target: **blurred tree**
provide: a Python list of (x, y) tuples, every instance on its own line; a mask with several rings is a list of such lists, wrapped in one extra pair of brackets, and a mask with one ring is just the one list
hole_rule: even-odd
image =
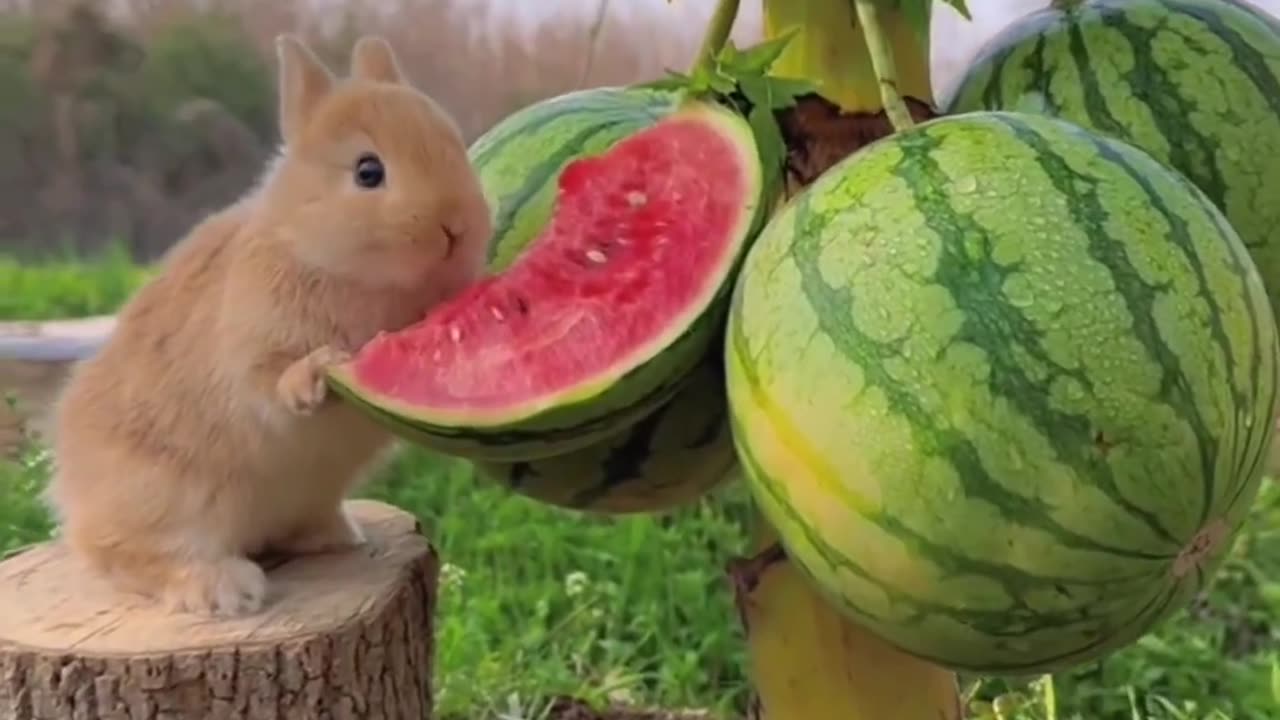
[(274, 109), (270, 66), (237, 17), (206, 11), (183, 13), (142, 33), (114, 25), (95, 0), (71, 0), (61, 7), (30, 15), (0, 15), (0, 154), (15, 161), (0, 165), (0, 249), (38, 254), (70, 239), (73, 251), (92, 251), (109, 237), (123, 237), (140, 259), (162, 253), (201, 214), (231, 199), (250, 183), (267, 151), (265, 138), (273, 134)]
[(151, 38), (141, 70), (141, 79), (153, 109), (163, 115), (170, 116), (185, 103), (194, 98), (202, 98), (220, 104), (259, 136), (270, 133), (274, 116), (272, 72), (236, 17), (215, 12), (208, 12), (190, 16), (161, 29)]

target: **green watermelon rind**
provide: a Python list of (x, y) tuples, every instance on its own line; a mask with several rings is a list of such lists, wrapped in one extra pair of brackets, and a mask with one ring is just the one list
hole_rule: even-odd
[[(1262, 280), (1242, 241), (1209, 199), (1186, 179), (1134, 147), (1057, 119), (1020, 113), (983, 112), (944, 117), (870, 145), (831, 169), (772, 219), (755, 241), (736, 283), (724, 347), (732, 434), (748, 488), (796, 565), (835, 606), (907, 653), (956, 670), (1006, 676), (1050, 672), (1097, 659), (1138, 639), (1203, 589), (1226, 556), (1259, 488), (1277, 414), (1280, 345)], [(1042, 264), (1022, 270), (1050, 276), (1038, 289), (1038, 306), (954, 272), (964, 261), (939, 264), (937, 253), (1010, 253), (1013, 264), (1029, 232), (1053, 233), (1061, 242), (1037, 247)], [(1206, 527), (1225, 531), (1199, 566), (1175, 576), (1175, 560)], [(1095, 420), (1119, 433), (1119, 460), (1103, 462)], [(1177, 492), (1176, 478), (1199, 477), (1195, 493)], [(1109, 223), (1132, 212), (1126, 232)], [(1069, 332), (1065, 317), (1090, 330)], [(1052, 370), (1071, 356), (1080, 366)], [(1076, 398), (1073, 381), (1090, 382)]]
[[(556, 425), (557, 417), (550, 422), (519, 424), (482, 429), (433, 425), (395, 414), (331, 377), (330, 385), (347, 400), (357, 405), (381, 424), (402, 438), (424, 447), (466, 459), (496, 462), (514, 462), (539, 460), (583, 449), (600, 442), (631, 426), (673, 399), (687, 384), (697, 356), (687, 356), (694, 359), (689, 370), (668, 366), (667, 377), (648, 394), (612, 411)], [(723, 324), (724, 310), (717, 314), (708, 314), (699, 324), (699, 330)]]
[(734, 278), (750, 243), (764, 222), (764, 174), (753, 131), (742, 115), (714, 101), (687, 100), (665, 117), (691, 116), (714, 125), (732, 139), (744, 158), (750, 196), (744, 199), (743, 211), (718, 280), (708, 284), (709, 297), (703, 303), (693, 303), (683, 315), (672, 320), (673, 331), (636, 350), (619, 365), (635, 365), (620, 376), (610, 373), (581, 383), (572, 390), (499, 413), (434, 413), (358, 387), (347, 365), (330, 369), (327, 382), (340, 394), (368, 409), (376, 409), (379, 420), (403, 437), (436, 450), (474, 459), (501, 460), (535, 459), (588, 446), (633, 423), (669, 401), (722, 332)]
[(687, 384), (671, 400), (637, 422), (585, 448), (531, 461), (505, 462), (474, 461), (475, 476), (532, 499), (561, 508), (594, 514), (613, 515), (668, 512), (693, 502), (729, 480), (738, 464), (729, 427), (723, 372), (718, 354), (712, 354), (692, 373)]
[(501, 271), (517, 258), (552, 217), (558, 175), (572, 160), (605, 152), (623, 138), (651, 126), (679, 109), (683, 95), (677, 92), (656, 89), (607, 86), (573, 91), (530, 105), (508, 115), (475, 140), (468, 149), (468, 156), (476, 170), (483, 191), (491, 208), (494, 231), (489, 250), (489, 271)]
[(985, 43), (941, 105), (945, 115), (980, 110), (1009, 110), (1058, 117), (1134, 145), (1190, 179), (1221, 209), (1254, 258), (1274, 305), (1280, 308), (1280, 204), (1274, 201), (1280, 183), (1280, 83), (1280, 20), (1237, 0), (1089, 0), (1065, 9), (1050, 7), (1035, 10), (1013, 21)]

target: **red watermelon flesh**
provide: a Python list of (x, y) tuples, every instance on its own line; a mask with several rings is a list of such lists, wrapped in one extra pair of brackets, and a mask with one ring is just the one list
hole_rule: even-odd
[(511, 419), (610, 383), (656, 355), (706, 310), (736, 262), (759, 195), (759, 166), (753, 143), (719, 113), (680, 112), (619, 142), (604, 154), (574, 160), (561, 172), (552, 220), (508, 270), (486, 278), (454, 298), (434, 308), (423, 320), (399, 332), (382, 334), (366, 345), (343, 372), (366, 399), (404, 415), (460, 422)]

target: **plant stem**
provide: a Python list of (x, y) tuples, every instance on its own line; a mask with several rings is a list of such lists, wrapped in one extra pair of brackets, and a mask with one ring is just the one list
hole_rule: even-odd
[(907, 107), (898, 90), (897, 72), (892, 50), (887, 40), (878, 5), (882, 0), (853, 0), (866, 42), (874, 71), (878, 81), (882, 103), (886, 113), (895, 130), (901, 132), (914, 126), (914, 122)]
[(716, 58), (724, 46), (730, 34), (738, 13), (739, 5), (739, 0), (719, 0), (709, 22), (693, 66), (694, 74), (700, 70), (710, 70), (714, 65)]
[(1042, 677), (1044, 684), (1044, 703), (1047, 709), (1047, 720), (1058, 720), (1056, 697), (1056, 688), (1054, 682), (1053, 674), (1046, 674)]

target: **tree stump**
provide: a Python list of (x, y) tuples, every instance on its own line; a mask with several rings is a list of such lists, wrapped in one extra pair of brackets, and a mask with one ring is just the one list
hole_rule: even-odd
[(105, 589), (56, 541), (33, 547), (0, 564), (0, 720), (423, 720), (432, 716), (431, 676), (438, 557), (411, 515), (382, 503), (351, 500), (350, 507), (370, 539), (364, 547), (346, 552), (263, 561), (271, 584), (267, 606), (259, 614), (225, 621), (168, 613), (149, 602)]

